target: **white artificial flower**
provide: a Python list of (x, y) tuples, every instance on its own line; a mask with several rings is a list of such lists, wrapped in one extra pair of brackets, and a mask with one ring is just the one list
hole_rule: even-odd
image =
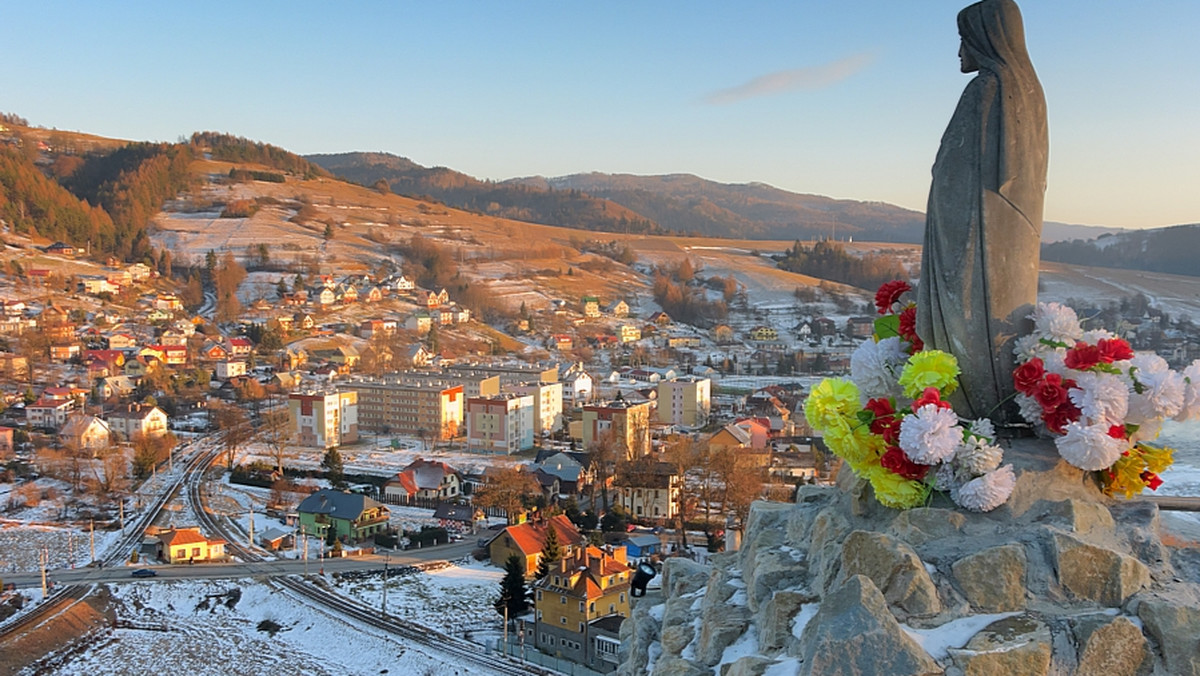
[(1017, 393), (1015, 397), (1019, 412), (1023, 419), (1030, 424), (1039, 425), (1043, 423), (1043, 409), (1036, 399), (1025, 394)]
[(1016, 478), (1011, 463), (989, 473), (965, 483), (952, 496), (959, 505), (965, 509), (976, 512), (988, 512), (1005, 503), (1011, 495), (1015, 487)]
[(1144, 352), (1138, 352), (1129, 362), (1131, 367), (1135, 368), (1134, 377), (1141, 381), (1141, 375), (1150, 374), (1163, 373), (1170, 370), (1169, 365), (1164, 358), (1152, 353)]
[(1176, 421), (1183, 422), (1200, 418), (1200, 358), (1190, 364), (1182, 373), (1185, 380), (1184, 402), (1180, 412), (1174, 417)]
[(1100, 340), (1110, 340), (1116, 337), (1114, 334), (1104, 329), (1092, 329), (1084, 332), (1080, 340), (1091, 345), (1097, 345)]
[(957, 416), (953, 410), (939, 407), (933, 404), (927, 404), (917, 410), (915, 415), (905, 417), (901, 424), (899, 444), (909, 459), (920, 464), (930, 465), (951, 460), (962, 438), (962, 430), (959, 426)]
[(1068, 372), (1075, 373), (1072, 369), (1068, 369), (1065, 363), (1066, 348), (1047, 349), (1039, 355), (1043, 359), (1044, 368), (1047, 373), (1054, 373), (1068, 378)]
[(953, 465), (948, 462), (938, 465), (934, 473), (934, 479), (933, 488), (938, 491), (952, 493), (956, 491), (961, 484), (957, 478), (955, 469)]
[(989, 473), (999, 467), (1003, 457), (1003, 452), (1001, 448), (977, 437), (970, 437), (959, 448), (955, 455), (954, 462), (963, 470), (973, 476), (977, 476)]
[(1123, 439), (1114, 438), (1108, 434), (1111, 424), (1087, 425), (1075, 420), (1066, 425), (1064, 435), (1056, 439), (1055, 443), (1061, 456), (1073, 466), (1086, 471), (1094, 471), (1108, 468), (1119, 459), (1123, 452), (1130, 447), (1130, 443)]
[(1073, 309), (1058, 303), (1038, 303), (1036, 310), (1030, 317), (1035, 323), (1034, 333), (1038, 338), (1065, 343), (1070, 346), (1083, 335), (1077, 315)]
[(1138, 428), (1130, 437), (1130, 445), (1142, 442), (1154, 441), (1160, 435), (1163, 423), (1162, 419), (1157, 418), (1152, 420), (1141, 423)]
[(1122, 424), (1126, 418), (1129, 400), (1129, 392), (1126, 385), (1118, 375), (1101, 372), (1080, 372), (1075, 376), (1076, 388), (1068, 389), (1068, 395), (1075, 406), (1079, 408), (1083, 417), (1093, 423)]
[(1013, 350), (1017, 363), (1024, 363), (1041, 354), (1047, 346), (1041, 344), (1037, 335), (1031, 334), (1019, 337), (1015, 340)]
[(992, 421), (986, 418), (981, 418), (971, 422), (969, 425), (970, 434), (990, 441), (995, 439), (996, 433)]
[(898, 383), (898, 375), (908, 357), (899, 337), (890, 337), (876, 343), (873, 339), (869, 338), (861, 343), (851, 356), (851, 378), (860, 391), (860, 397), (864, 403), (871, 398), (891, 397), (902, 394), (903, 390)]
[(1135, 376), (1141, 388), (1141, 393), (1135, 392), (1129, 395), (1129, 406), (1127, 422), (1140, 425), (1150, 421), (1177, 416), (1184, 405), (1185, 393), (1185, 381), (1182, 375), (1172, 370), (1148, 372), (1136, 371)]

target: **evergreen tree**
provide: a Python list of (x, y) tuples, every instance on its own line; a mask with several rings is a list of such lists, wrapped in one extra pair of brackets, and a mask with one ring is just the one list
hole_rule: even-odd
[(289, 290), (286, 279), (281, 276), (277, 283), (276, 287), (277, 295), (281, 298), (289, 292)]
[(538, 568), (534, 578), (540, 580), (547, 576), (550, 572), (563, 557), (563, 552), (559, 542), (556, 530), (549, 522), (546, 527), (546, 537), (543, 544)]
[(345, 487), (342, 457), (336, 446), (328, 449), (323, 458), (321, 465), (326, 472), (326, 477), (334, 488), (340, 489)]
[(500, 583), (500, 595), (494, 602), (494, 607), (499, 614), (505, 615), (507, 608), (507, 616), (511, 621), (528, 610), (528, 590), (526, 586), (524, 574), (525, 570), (525, 563), (519, 555), (514, 554), (507, 559), (504, 566), (505, 574)]
[(330, 240), (334, 238), (334, 232), (333, 225), (328, 222), (325, 226), (323, 236), (325, 240)]

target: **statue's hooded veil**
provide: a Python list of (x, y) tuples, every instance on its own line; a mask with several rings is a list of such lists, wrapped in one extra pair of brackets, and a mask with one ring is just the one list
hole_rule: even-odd
[(1035, 305), (1048, 149), (1045, 103), (1042, 90), (1027, 54), (1020, 11), (1012, 0), (986, 0), (966, 7), (957, 18), (964, 47), (980, 69), (966, 87), (942, 139), (932, 173), (918, 300), (917, 331), (928, 347), (949, 352), (959, 360), (961, 390), (954, 399), (961, 416), (991, 416), (1000, 423), (1016, 422), (1015, 406), (1000, 406), (1012, 397), (1013, 339), (1030, 328), (1026, 317)]

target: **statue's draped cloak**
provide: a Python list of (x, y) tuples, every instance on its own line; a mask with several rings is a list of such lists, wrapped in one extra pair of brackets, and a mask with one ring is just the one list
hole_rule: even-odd
[(953, 353), (962, 369), (959, 392), (954, 395), (955, 410), (964, 417), (991, 417), (1000, 424), (1016, 423), (1015, 405), (1000, 406), (1012, 396), (1013, 340), (1031, 329), (1027, 317), (1036, 303), (1044, 192), (1048, 155), (1048, 138), (1044, 94), (1026, 52), (1020, 12), (1011, 0), (986, 0), (963, 9), (958, 18), (963, 45), (980, 69), (976, 77), (967, 85), (942, 139), (933, 169), (918, 295), (917, 331), (928, 347)]

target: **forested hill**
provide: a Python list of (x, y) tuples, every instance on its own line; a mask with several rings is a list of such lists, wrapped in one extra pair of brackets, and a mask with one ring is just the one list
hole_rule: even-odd
[(455, 208), (509, 219), (590, 230), (616, 232), (657, 233), (661, 229), (652, 220), (613, 202), (588, 195), (578, 190), (482, 181), (445, 167), (424, 167), (405, 158), (385, 153), (350, 153), (309, 155), (305, 157), (341, 178), (363, 185), (379, 187), (382, 181), (395, 194), (435, 200)]
[(513, 180), (519, 184), (575, 189), (619, 203), (671, 230), (709, 235), (758, 239), (813, 239), (826, 237), (888, 242), (918, 243), (922, 241), (924, 214), (885, 203), (834, 199), (817, 195), (793, 193), (760, 183), (724, 184), (687, 174), (651, 176), (590, 173), (547, 179), (538, 177)]
[(1200, 265), (1195, 257), (1200, 250), (1200, 223), (1153, 229), (1126, 231), (1117, 234), (1103, 235), (1093, 240), (1077, 240), (1043, 244), (1041, 257), (1045, 260), (1099, 267), (1153, 271), (1200, 277)]

